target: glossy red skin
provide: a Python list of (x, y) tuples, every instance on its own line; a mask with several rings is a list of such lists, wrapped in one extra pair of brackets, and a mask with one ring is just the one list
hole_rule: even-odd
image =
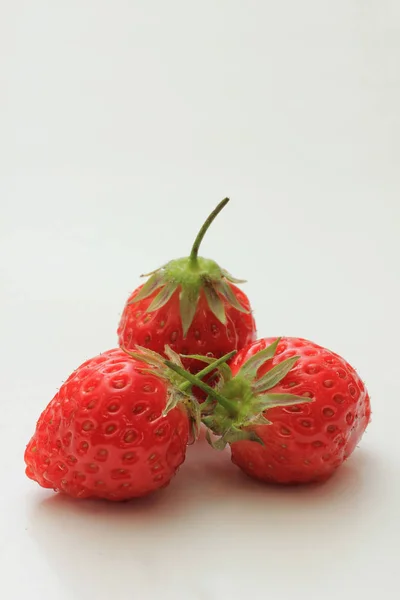
[[(179, 289), (164, 307), (152, 313), (146, 313), (146, 310), (159, 290), (155, 291), (152, 295), (134, 304), (129, 304), (141, 290), (140, 286), (130, 296), (124, 309), (118, 328), (119, 345), (131, 350), (137, 345), (143, 346), (164, 355), (165, 345), (169, 345), (174, 351), (180, 354), (198, 354), (211, 356), (218, 358), (231, 351), (240, 349), (254, 340), (256, 336), (256, 325), (251, 311), (247, 314), (239, 311), (228, 304), (222, 296), (227, 318), (226, 326), (222, 324), (209, 309), (203, 292), (201, 292), (196, 312), (193, 321), (184, 340), (179, 308)], [(238, 300), (247, 310), (251, 310), (248, 298), (237, 286), (231, 285)], [(192, 372), (197, 372), (204, 367), (204, 363), (192, 360), (186, 360), (183, 365)]]
[(129, 499), (146, 495), (168, 484), (184, 460), (189, 433), (189, 422), (186, 412), (180, 407), (174, 408), (165, 417), (161, 416), (167, 400), (167, 386), (161, 378), (140, 372), (147, 366), (132, 359), (119, 349), (113, 349), (83, 363), (65, 382), (39, 418), (35, 432), (25, 451), (26, 475), (43, 486), (79, 498), (103, 498), (116, 501)]
[[(294, 355), (301, 356), (289, 374), (268, 393), (289, 393), (314, 397), (314, 402), (284, 408), (278, 407), (271, 409), (264, 414), (273, 424), (255, 427), (265, 446), (249, 441), (232, 443), (232, 461), (250, 476), (264, 481), (287, 484), (322, 481), (330, 477), (353, 451), (360, 440), (370, 420), (370, 400), (363, 383), (353, 368), (340, 356), (309, 341), (297, 338), (282, 338), (274, 358), (259, 369), (258, 378), (278, 363)], [(277, 338), (268, 338), (257, 341), (245, 348), (234, 357), (231, 365), (233, 373), (237, 373), (243, 363), (256, 353), (270, 345)]]

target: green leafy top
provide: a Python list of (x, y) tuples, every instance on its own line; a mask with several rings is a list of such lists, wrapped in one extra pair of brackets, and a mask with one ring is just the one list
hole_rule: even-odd
[(226, 325), (226, 318), (224, 301), (239, 311), (246, 313), (249, 312), (238, 300), (232, 288), (231, 283), (244, 283), (244, 280), (236, 279), (212, 260), (199, 257), (198, 252), (201, 242), (210, 225), (230, 199), (224, 198), (206, 220), (199, 232), (194, 243), (189, 257), (173, 260), (152, 272), (142, 276), (149, 278), (135, 297), (130, 301), (131, 305), (151, 296), (155, 291), (159, 291), (148, 307), (146, 312), (153, 312), (163, 307), (171, 298), (175, 292), (179, 290), (180, 313), (184, 338), (185, 338), (194, 318), (201, 291), (203, 291), (209, 307), (212, 312), (222, 324)]
[[(186, 373), (183, 367), (180, 355), (176, 354), (167, 344), (165, 347), (165, 354), (168, 358), (168, 365), (164, 357), (149, 349), (137, 345), (134, 351), (122, 347), (121, 349), (132, 358), (141, 362), (149, 367), (143, 368), (143, 372), (152, 374), (164, 380), (168, 386), (168, 397), (166, 405), (163, 411), (163, 417), (171, 410), (179, 405), (183, 406), (186, 410), (191, 421), (192, 429), (192, 440), (197, 439), (201, 420), (201, 407), (195, 398), (192, 394), (192, 383), (187, 380)], [(196, 381), (200, 381), (204, 377), (216, 369), (220, 368), (223, 373), (227, 367), (226, 362), (232, 358), (236, 352), (235, 350), (230, 352), (218, 359), (197, 355), (197, 359), (208, 364), (196, 375)], [(168, 366), (173, 365), (173, 369)], [(179, 370), (177, 373), (176, 366)]]
[(275, 366), (257, 380), (257, 372), (262, 365), (275, 356), (280, 337), (275, 342), (246, 361), (234, 377), (227, 364), (219, 369), (220, 379), (215, 389), (200, 381), (194, 376), (167, 360), (168, 367), (183, 376), (188, 382), (201, 388), (208, 394), (207, 402), (202, 407), (202, 421), (218, 438), (213, 441), (208, 433), (208, 442), (217, 449), (223, 449), (227, 443), (231, 443), (243, 440), (248, 440), (263, 443), (255, 430), (255, 426), (272, 424), (264, 415), (268, 409), (279, 406), (287, 406), (313, 401), (309, 398), (292, 394), (280, 394), (268, 392), (273, 388), (287, 375), (299, 358), (299, 356), (290, 357)]

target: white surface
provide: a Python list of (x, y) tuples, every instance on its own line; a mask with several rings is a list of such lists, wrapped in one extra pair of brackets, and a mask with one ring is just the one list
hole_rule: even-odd
[[(1, 446), (0, 543), (1, 597), (11, 600), (228, 599), (310, 599), (397, 598), (400, 526), (399, 402), (398, 379), (400, 87), (400, 5), (398, 0), (374, 2), (351, 0), (255, 1), (49, 0), (3, 2), (0, 23), (0, 102)], [(241, 476), (225, 455), (215, 454), (202, 442), (189, 450), (188, 459), (169, 489), (160, 498), (123, 506), (69, 501), (41, 489), (24, 477), (23, 452), (41, 410), (74, 366), (116, 343), (115, 330), (124, 300), (139, 281), (138, 275), (187, 252), (201, 221), (225, 194), (233, 198), (205, 239), (202, 251), (239, 276), (246, 276), (261, 335), (281, 334), (306, 336), (339, 352), (358, 368), (372, 396), (373, 421), (359, 449), (332, 481), (321, 487), (278, 489), (258, 485)]]

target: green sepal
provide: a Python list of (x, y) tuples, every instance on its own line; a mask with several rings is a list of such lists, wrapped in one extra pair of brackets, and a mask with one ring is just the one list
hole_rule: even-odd
[(139, 292), (128, 304), (133, 304), (146, 298), (152, 294), (159, 288), (165, 285), (164, 274), (161, 269), (157, 269), (151, 276), (149, 280), (145, 283)]
[(209, 308), (219, 321), (224, 325), (226, 325), (226, 316), (225, 309), (223, 303), (214, 286), (212, 282), (206, 281), (204, 284), (203, 288)]
[(167, 263), (162, 266), (150, 272), (145, 274), (141, 274), (140, 276), (141, 278), (148, 277), (149, 277), (160, 271), (164, 269)]
[(254, 384), (252, 388), (255, 393), (260, 393), (268, 390), (272, 388), (278, 384), (289, 372), (300, 357), (299, 356), (295, 356), (287, 359), (278, 364), (274, 367), (258, 380)]
[[(217, 434), (216, 428), (214, 426), (215, 424), (213, 412), (206, 412), (206, 414), (203, 414), (202, 421), (205, 426), (214, 433)], [(215, 406), (215, 403), (211, 403), (212, 402), (207, 399), (206, 401), (202, 406), (209, 404), (209, 407), (212, 408)]]
[(152, 301), (146, 311), (149, 313), (158, 310), (164, 306), (170, 299), (177, 289), (179, 285), (172, 283), (167, 283)]
[(169, 345), (165, 345), (164, 350), (164, 352), (168, 359), (183, 368), (183, 365), (181, 360), (181, 356), (172, 349)]
[(260, 351), (245, 362), (242, 366), (238, 373), (238, 376), (242, 376), (249, 380), (254, 380), (260, 367), (266, 362), (274, 357), (277, 347), (281, 338), (277, 338), (271, 345), (264, 349)]
[(232, 283), (237, 284), (247, 283), (246, 282), (246, 280), (236, 278), (229, 273), (229, 272), (224, 269), (221, 269), (221, 272), (223, 276), (224, 277), (229, 281)]
[(213, 439), (210, 433), (210, 429), (207, 429), (206, 434), (206, 439), (209, 444), (213, 449), (221, 451), (224, 450), (228, 442), (222, 437)]
[(169, 395), (166, 406), (162, 412), (162, 416), (165, 416), (182, 401), (182, 394), (174, 390), (173, 390)]
[(207, 423), (206, 423), (205, 419), (212, 417), (216, 403), (209, 395), (206, 400), (201, 404), (201, 408), (202, 422), (208, 427)]
[(230, 444), (241, 441), (251, 441), (256, 442), (264, 446), (265, 445), (263, 441), (254, 430), (250, 429), (244, 429), (232, 426), (223, 436)]
[(218, 293), (222, 295), (226, 299), (230, 305), (239, 311), (248, 314), (249, 312), (238, 300), (231, 287), (229, 283), (223, 279), (214, 283), (214, 287)]
[(129, 350), (123, 347), (120, 348), (131, 357), (139, 361), (162, 369), (165, 367), (164, 362), (164, 358), (160, 354), (142, 346), (136, 344), (135, 349), (136, 351)]
[(263, 394), (260, 398), (260, 409), (264, 411), (272, 408), (279, 407), (285, 407), (294, 405), (302, 403), (309, 403), (315, 400), (306, 396), (300, 396), (292, 394), (284, 394), (278, 393), (276, 394)]
[(224, 450), (227, 444), (231, 444), (242, 441), (250, 441), (258, 443), (263, 446), (265, 445), (263, 441), (256, 432), (250, 429), (249, 430), (236, 428), (237, 427), (232, 426), (221, 436), (214, 440), (211, 435), (209, 430), (207, 430), (206, 435), (206, 439), (213, 449), (221, 451)]
[(199, 298), (199, 290), (197, 286), (195, 287), (182, 287), (180, 293), (179, 297), (180, 303), (180, 312), (182, 324), (183, 336), (185, 338), (192, 323), (195, 315)]
[(167, 372), (167, 371), (158, 370), (156, 369), (144, 368), (139, 370), (141, 373), (150, 375), (155, 376), (162, 379), (167, 382), (170, 382), (170, 378)]
[(242, 427), (258, 426), (265, 425), (270, 425), (273, 423), (267, 419), (262, 412), (260, 414), (256, 415), (248, 420), (243, 422)]
[(191, 434), (191, 443), (198, 439), (199, 434), (201, 425), (201, 409), (200, 405), (194, 397), (187, 396), (183, 402), (190, 418)]

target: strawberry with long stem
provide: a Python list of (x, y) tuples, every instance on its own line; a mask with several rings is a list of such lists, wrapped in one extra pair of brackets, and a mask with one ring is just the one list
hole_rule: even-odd
[[(184, 355), (198, 354), (211, 356), (217, 358), (233, 350), (238, 350), (255, 339), (256, 328), (248, 297), (234, 284), (243, 282), (235, 278), (213, 260), (204, 258), (198, 255), (201, 243), (208, 229), (216, 217), (230, 200), (226, 198), (219, 203), (206, 220), (197, 235), (189, 256), (171, 261), (148, 275), (149, 279), (132, 293), (125, 306), (118, 329), (120, 347), (133, 350), (137, 345), (163, 354), (166, 345), (170, 346), (176, 353)], [(183, 359), (184, 366), (194, 372), (201, 368), (199, 361), (192, 359)]]

